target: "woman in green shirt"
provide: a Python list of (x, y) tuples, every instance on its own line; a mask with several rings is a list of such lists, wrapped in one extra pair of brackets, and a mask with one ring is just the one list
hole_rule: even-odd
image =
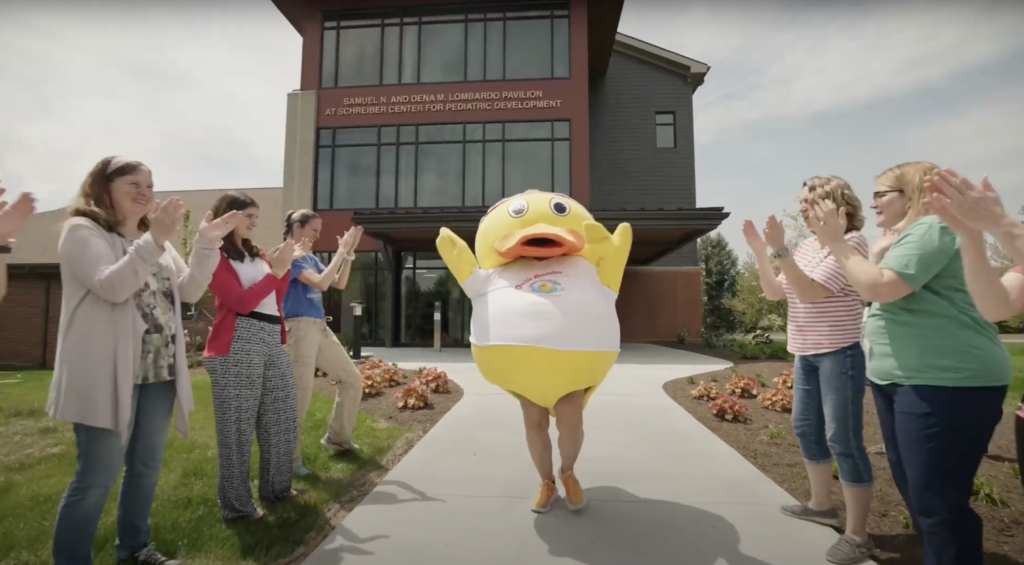
[(893, 479), (903, 498), (923, 544), (925, 565), (982, 565), (982, 523), (969, 504), (973, 480), (999, 420), (1011, 372), (1009, 354), (998, 338), (997, 329), (977, 310), (966, 287), (957, 236), (951, 228), (926, 209), (924, 183), (939, 167), (928, 162), (912, 162), (895, 166), (879, 175), (873, 205), (878, 227), (899, 232), (876, 266), (850, 247), (843, 237), (846, 214), (827, 201), (818, 205), (812, 228), (842, 266), (854, 288), (872, 305), (867, 318), (866, 338), (870, 345), (867, 369)]

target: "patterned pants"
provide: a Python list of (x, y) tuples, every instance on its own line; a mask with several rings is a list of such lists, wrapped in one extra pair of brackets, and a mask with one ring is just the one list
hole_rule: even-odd
[(277, 501), (287, 497), (292, 489), (292, 453), (298, 440), (294, 423), (296, 418), (296, 395), (291, 366), (282, 346), (280, 326), (239, 315), (229, 354), (206, 358), (203, 362), (211, 377), (211, 381), (218, 452), (218, 478), (217, 495), (223, 517), (228, 520), (252, 515), (256, 509), (249, 484), (252, 441), (254, 429), (259, 447), (259, 496), (265, 500)]

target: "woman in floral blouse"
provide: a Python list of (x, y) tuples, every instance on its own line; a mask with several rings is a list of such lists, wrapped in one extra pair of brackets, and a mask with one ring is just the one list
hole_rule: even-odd
[(75, 473), (58, 507), (52, 551), (55, 565), (91, 564), (93, 543), (99, 520), (123, 461), (125, 469), (118, 502), (116, 555), (119, 564), (175, 565), (179, 562), (160, 555), (149, 543), (149, 515), (159, 475), (169, 424), (175, 411), (176, 429), (187, 436), (187, 414), (193, 407), (180, 314), (182, 301), (195, 302), (203, 295), (216, 267), (221, 240), (241, 219), (238, 213), (213, 220), (209, 212), (200, 226), (188, 266), (171, 245), (185, 212), (181, 199), (154, 200), (152, 172), (142, 162), (109, 156), (96, 164), (83, 183), (69, 219), (65, 222), (58, 246), (62, 284), (62, 299), (55, 367), (47, 409), (52, 417), (73, 423), (77, 452)]

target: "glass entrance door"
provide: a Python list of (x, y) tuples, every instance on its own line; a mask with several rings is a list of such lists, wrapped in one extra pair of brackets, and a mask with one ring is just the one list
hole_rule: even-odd
[(409, 252), (402, 254), (402, 272), (400, 302), (400, 343), (403, 345), (433, 347), (435, 303), (439, 302), (441, 311), (441, 341), (443, 346), (464, 346), (469, 344), (469, 323), (471, 305), (458, 283), (445, 266), (437, 253)]

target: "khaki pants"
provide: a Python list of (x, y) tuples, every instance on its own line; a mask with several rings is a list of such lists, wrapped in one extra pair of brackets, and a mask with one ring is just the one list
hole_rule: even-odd
[[(285, 320), (287, 335), (285, 349), (291, 361), (296, 385), (297, 401), (297, 425), (300, 439), (303, 422), (311, 400), (315, 373), (317, 368), (338, 382), (335, 401), (328, 425), (327, 438), (334, 443), (350, 443), (362, 396), (361, 376), (344, 347), (330, 330), (323, 319), (301, 317)], [(301, 464), (301, 440), (295, 444), (293, 464)]]

